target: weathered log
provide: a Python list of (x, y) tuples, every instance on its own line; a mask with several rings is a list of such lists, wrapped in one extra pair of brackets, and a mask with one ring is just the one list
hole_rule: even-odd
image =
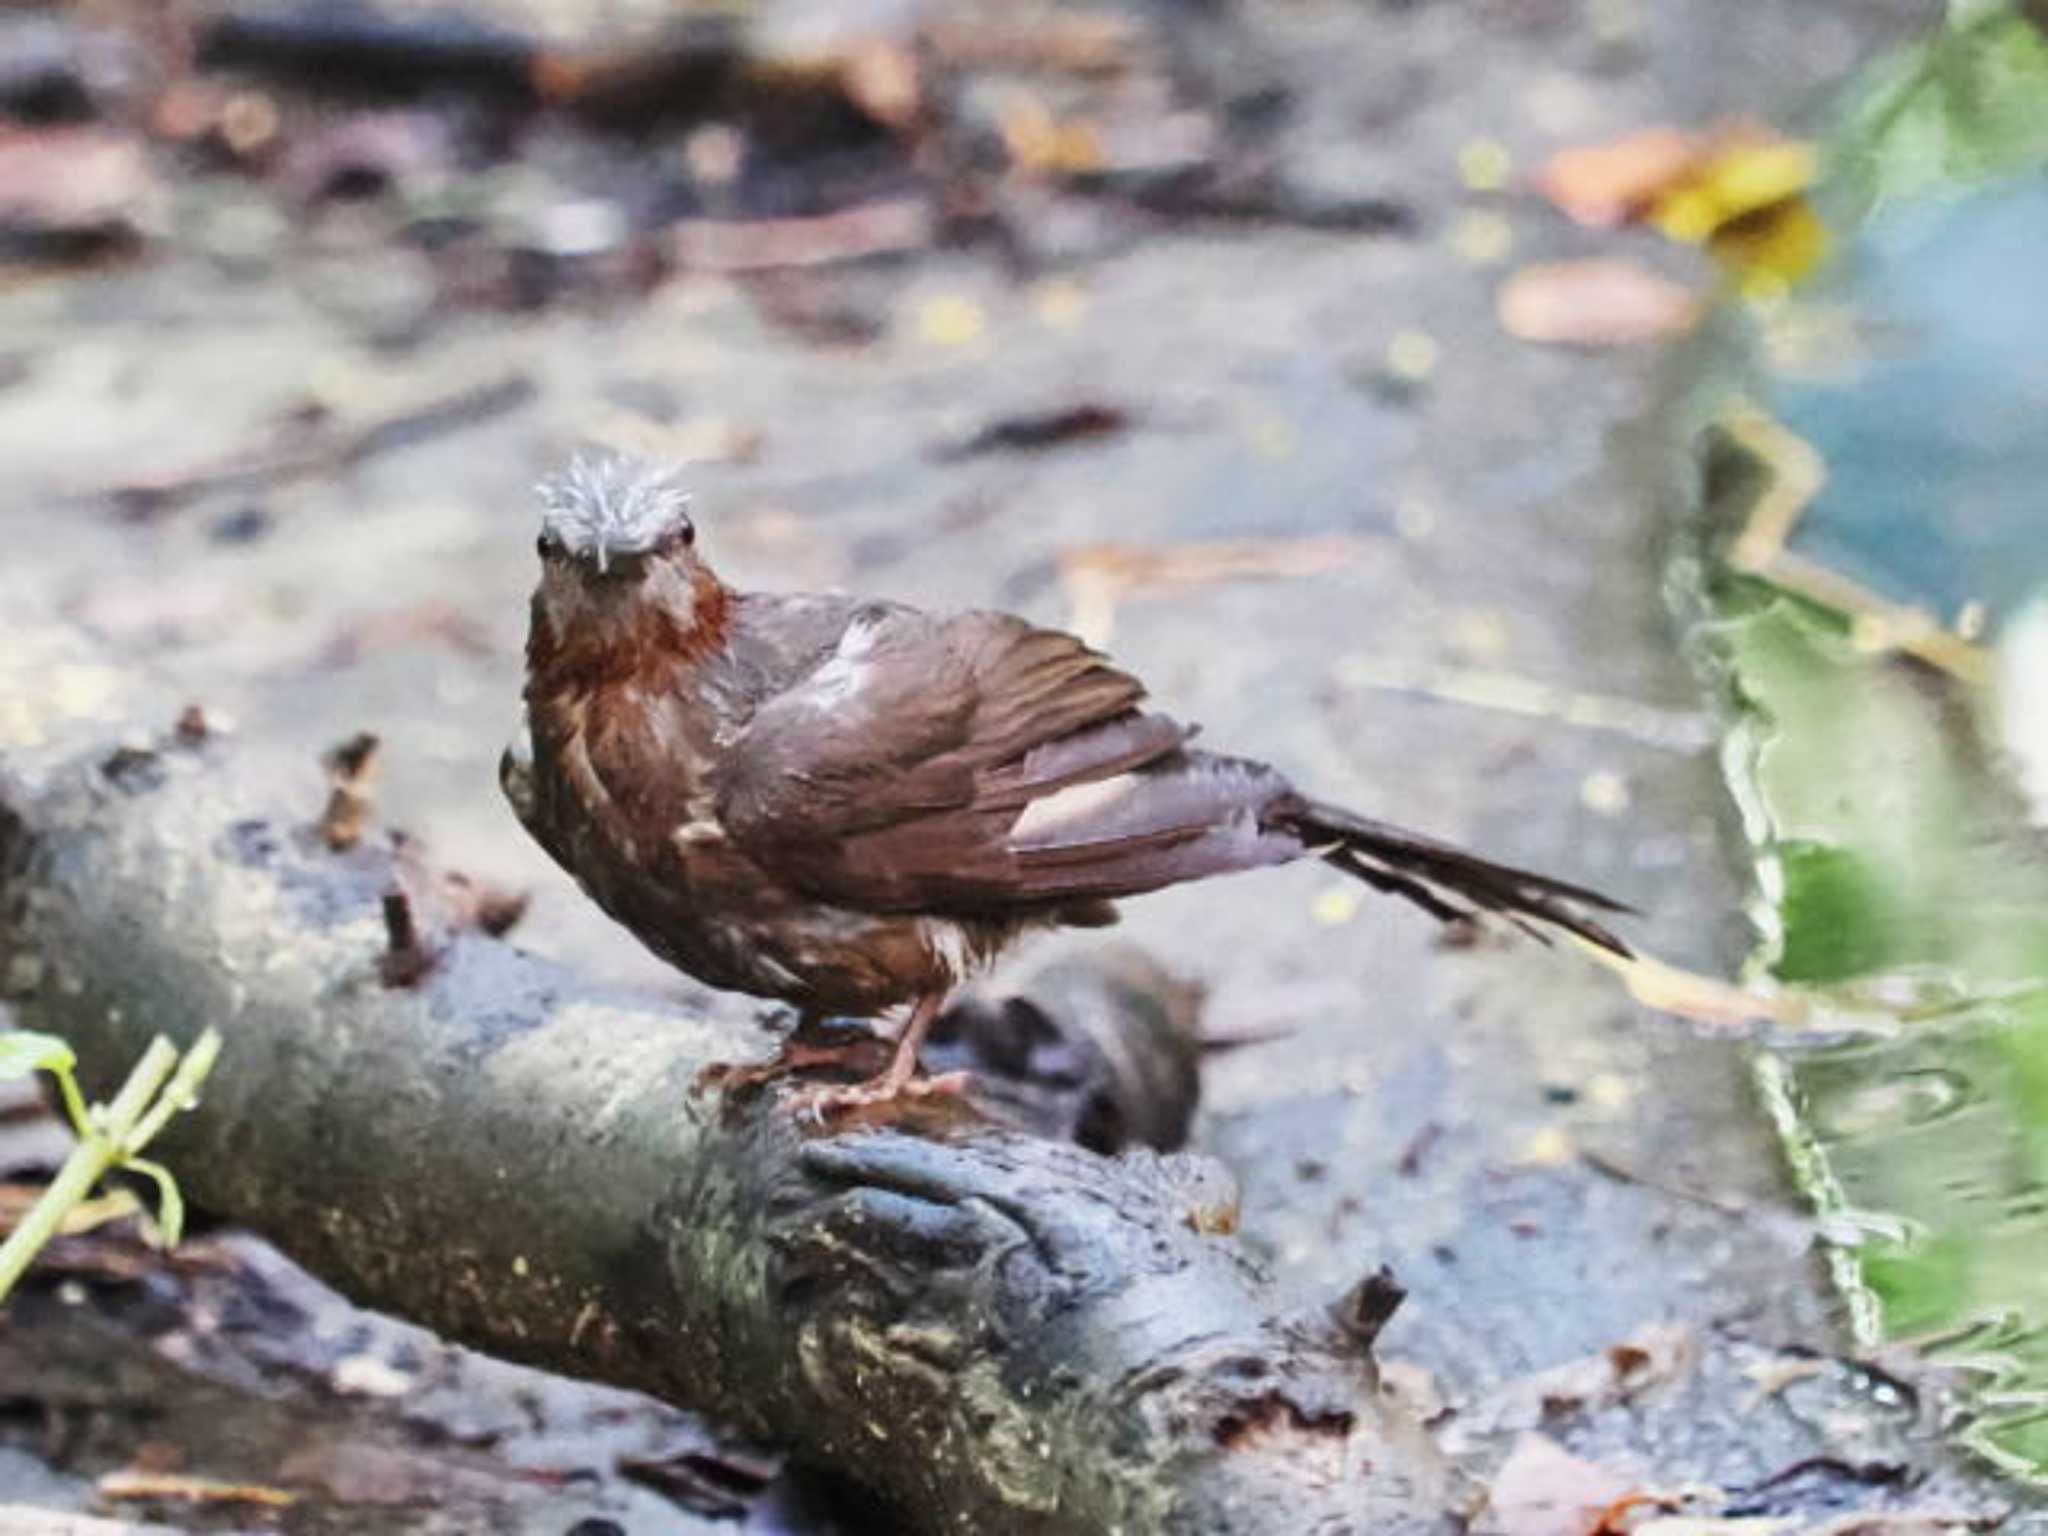
[(161, 1031), (182, 1042), (216, 1024), (228, 1041), (200, 1104), (159, 1145), (197, 1203), (259, 1231), (348, 1294), (504, 1356), (650, 1391), (786, 1446), (875, 1490), (905, 1528), (939, 1532), (1400, 1532), (1436, 1528), (1438, 1503), (1427, 1443), (1382, 1400), (1359, 1318), (1279, 1315), (1264, 1276), (1236, 1238), (1214, 1232), (1197, 1163), (1151, 1156), (1115, 1159), (985, 1126), (807, 1131), (771, 1091), (730, 1099), (696, 1086), (703, 1067), (763, 1054), (758, 1033), (613, 992), (474, 930), (452, 934), (424, 972), (388, 966), (387, 895), (422, 875), (382, 837), (336, 853), (306, 826), (319, 798), (300, 747), (269, 757), (254, 740), (173, 738), (121, 746), (90, 716), (169, 719), (130, 672), (61, 659), (66, 642), (14, 629), (0, 661), (0, 964), (25, 1023), (65, 1034), (104, 1081)]

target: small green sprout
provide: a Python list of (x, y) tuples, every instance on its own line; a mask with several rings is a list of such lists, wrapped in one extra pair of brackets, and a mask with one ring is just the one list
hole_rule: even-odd
[(75, 1079), (76, 1054), (61, 1037), (26, 1031), (0, 1031), (0, 1082), (44, 1070), (54, 1077), (78, 1142), (52, 1182), (0, 1247), (0, 1300), (4, 1300), (35, 1257), (111, 1169), (124, 1169), (149, 1177), (160, 1191), (156, 1226), (163, 1247), (174, 1246), (183, 1228), (183, 1199), (168, 1169), (140, 1155), (174, 1115), (196, 1103), (197, 1089), (214, 1064), (222, 1044), (218, 1031), (209, 1027), (184, 1056), (162, 1035), (154, 1040), (111, 1102), (87, 1106)]

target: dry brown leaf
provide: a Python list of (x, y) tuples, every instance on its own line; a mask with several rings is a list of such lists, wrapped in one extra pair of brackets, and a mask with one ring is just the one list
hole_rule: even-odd
[(1496, 296), (1497, 317), (1504, 330), (1519, 339), (1536, 343), (1598, 347), (1629, 345), (1662, 339), (1685, 331), (1693, 324), (1701, 306), (1685, 286), (1630, 262), (1605, 257), (1572, 261), (1534, 264), (1515, 273), (1502, 284)]
[(1661, 125), (1603, 143), (1566, 149), (1554, 154), (1534, 178), (1536, 188), (1578, 224), (1599, 228), (1617, 227), (1644, 215), (1664, 191), (1693, 171), (1707, 143), (1699, 134)]
[(1091, 10), (1065, 6), (1019, 6), (981, 13), (940, 14), (923, 30), (922, 39), (937, 57), (956, 68), (972, 72), (1011, 70), (1099, 75), (1119, 73), (1129, 68), (1142, 52), (1143, 34), (1135, 20), (1109, 9)]
[(999, 113), (999, 126), (1012, 164), (1025, 173), (1056, 177), (1086, 175), (1104, 169), (1104, 154), (1099, 132), (1094, 124), (1083, 117), (1058, 117), (1039, 98), (1020, 93), (1012, 98)]
[(1492, 1536), (1587, 1536), (1604, 1512), (1631, 1493), (1637, 1482), (1611, 1469), (1575, 1456), (1544, 1434), (1522, 1433), (1494, 1480), (1478, 1529)]
[(117, 232), (129, 228), (156, 186), (141, 146), (130, 137), (96, 126), (0, 130), (0, 224), (39, 234), (67, 235)]
[(1698, 132), (1657, 125), (1602, 143), (1564, 149), (1551, 157), (1532, 179), (1537, 189), (1578, 224), (1608, 229), (1650, 217), (1673, 195), (1712, 173), (1717, 165), (1753, 152), (1796, 149), (1770, 126), (1754, 118), (1740, 118)]
[(1604, 1351), (1527, 1376), (1504, 1389), (1495, 1408), (1495, 1420), (1503, 1428), (1529, 1428), (1552, 1416), (1588, 1408), (1603, 1408), (1628, 1400), (1645, 1391), (1687, 1376), (1697, 1364), (1700, 1346), (1692, 1330), (1682, 1324), (1650, 1324)]
[(933, 216), (926, 202), (917, 197), (881, 200), (823, 214), (750, 220), (688, 219), (672, 225), (668, 238), (670, 252), (679, 266), (692, 271), (739, 273), (820, 266), (925, 248), (933, 237)]

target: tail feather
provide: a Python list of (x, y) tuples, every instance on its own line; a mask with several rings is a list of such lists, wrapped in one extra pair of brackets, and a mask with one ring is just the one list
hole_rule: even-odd
[(1336, 868), (1384, 892), (1402, 897), (1443, 921), (1466, 919), (1482, 913), (1504, 917), (1541, 939), (1543, 927), (1561, 929), (1624, 958), (1632, 956), (1628, 946), (1585, 910), (1626, 913), (1633, 909), (1589, 888), (1488, 861), (1420, 834), (1316, 802), (1302, 801), (1282, 818), (1303, 841)]

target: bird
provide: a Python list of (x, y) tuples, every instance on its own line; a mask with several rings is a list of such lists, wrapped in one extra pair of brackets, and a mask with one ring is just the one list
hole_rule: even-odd
[(530, 608), (522, 730), (500, 760), (500, 783), (520, 823), (606, 912), (662, 959), (708, 985), (792, 1003), (805, 1021), (909, 1014), (885, 1071), (868, 1080), (812, 1090), (819, 1116), (961, 1087), (919, 1075), (917, 1049), (948, 996), (1029, 933), (1114, 923), (1117, 901), (1197, 879), (1313, 859), (1448, 922), (1495, 914), (1538, 934), (1558, 930), (1621, 957), (1629, 950), (1595, 915), (1629, 910), (1595, 890), (1490, 861), (1433, 838), (1314, 799), (1265, 762), (1195, 748), (1196, 729), (1151, 706), (1143, 683), (1076, 636), (994, 610), (938, 612), (858, 596), (740, 591), (721, 581), (698, 547), (691, 497), (676, 466), (609, 453), (581, 454), (540, 485), (539, 576)]

